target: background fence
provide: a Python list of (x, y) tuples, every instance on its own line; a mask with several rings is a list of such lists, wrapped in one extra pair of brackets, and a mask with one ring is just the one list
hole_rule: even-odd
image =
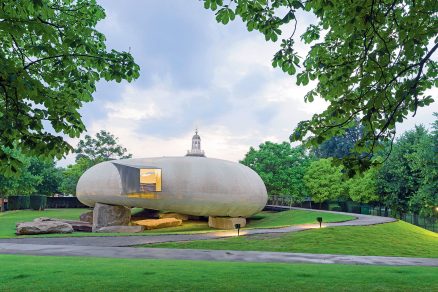
[(295, 207), (324, 210), (337, 211), (360, 214), (380, 216), (389, 217), (393, 217), (418, 226), (434, 232), (438, 232), (438, 217), (424, 217), (417, 214), (407, 213), (400, 216), (394, 213), (391, 209), (367, 204), (362, 204), (350, 201), (327, 201), (320, 204), (312, 201), (308, 197), (305, 201), (298, 203), (292, 201), (291, 197), (285, 196), (270, 196), (267, 205), (271, 205)]

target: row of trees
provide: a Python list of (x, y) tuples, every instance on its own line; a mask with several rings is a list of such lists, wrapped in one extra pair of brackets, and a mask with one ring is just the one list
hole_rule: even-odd
[(356, 139), (360, 139), (360, 127), (349, 130), (345, 136), (333, 138), (315, 149), (309, 151), (301, 146), (292, 147), (289, 142), (278, 143), (266, 142), (260, 145), (259, 149), (250, 148), (241, 163), (250, 167), (260, 175), (265, 183), (270, 196), (280, 195), (290, 196), (293, 201), (301, 202), (310, 196), (314, 202), (321, 203), (328, 200), (351, 200), (356, 202), (373, 204), (389, 208), (401, 216), (408, 212), (429, 216), (433, 215), (438, 204), (438, 120), (434, 121), (430, 132), (423, 126), (418, 126), (413, 130), (405, 132), (392, 144), (387, 143), (377, 159), (383, 162), (379, 165), (371, 168), (363, 173), (352, 175), (337, 160), (349, 155), (349, 146), (354, 145)]
[(17, 148), (14, 149), (2, 148), (16, 159), (20, 161), (19, 175), (11, 176), (0, 175), (0, 206), (3, 211), (3, 198), (13, 195), (26, 195), (37, 194), (49, 196), (56, 194), (75, 195), (76, 189), (76, 185), (81, 175), (89, 168), (97, 163), (114, 159), (129, 158), (133, 155), (127, 153), (127, 149), (119, 145), (116, 137), (106, 131), (101, 131), (94, 137), (87, 135), (79, 143), (75, 150), (76, 156), (75, 163), (70, 165), (65, 168), (57, 167), (55, 161), (46, 158), (34, 157), (27, 157)]

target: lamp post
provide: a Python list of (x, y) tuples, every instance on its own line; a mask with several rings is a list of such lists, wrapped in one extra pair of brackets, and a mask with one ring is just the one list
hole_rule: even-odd
[(237, 228), (237, 236), (239, 236), (241, 225), (242, 224), (235, 224), (234, 226), (236, 230)]
[(319, 223), (321, 229), (321, 227), (323, 219), (322, 217), (318, 217), (316, 219)]

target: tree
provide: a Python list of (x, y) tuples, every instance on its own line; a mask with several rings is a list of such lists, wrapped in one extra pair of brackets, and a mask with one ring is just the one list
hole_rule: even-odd
[(343, 135), (339, 136), (335, 136), (325, 141), (318, 146), (314, 150), (315, 155), (320, 158), (331, 158), (341, 159), (348, 156), (352, 154), (355, 144), (361, 139), (363, 130), (360, 125), (356, 125), (347, 129)]
[(279, 144), (267, 141), (259, 146), (258, 150), (251, 147), (244, 159), (239, 162), (251, 168), (260, 175), (266, 186), (269, 195), (286, 195), (291, 197), (294, 201), (299, 202), (303, 200), (307, 195), (306, 189), (303, 183), (303, 177), (311, 159), (307, 156), (303, 147), (291, 147), (290, 143), (284, 142)]
[(99, 131), (94, 138), (89, 135), (86, 135), (83, 140), (80, 140), (76, 149), (75, 152), (77, 154), (75, 164), (70, 165), (62, 171), (62, 181), (60, 187), (62, 193), (76, 195), (76, 186), (78, 181), (84, 172), (91, 167), (101, 162), (110, 160), (131, 158), (132, 154), (127, 153), (127, 149), (118, 144), (118, 138), (104, 130)]
[(435, 209), (438, 204), (438, 113), (434, 113), (435, 117), (437, 118), (432, 125), (432, 132), (427, 135), (422, 135), (419, 139), (417, 144), (413, 145), (413, 152), (405, 156), (413, 172), (419, 173), (420, 180), (418, 184), (418, 190), (414, 193), (409, 201), (409, 206), (412, 211), (428, 217), (432, 217), (436, 211)]
[[(424, 178), (424, 173), (420, 168), (415, 166), (412, 160), (421, 159), (422, 154), (418, 152), (419, 145), (428, 139), (428, 131), (422, 126), (417, 126), (415, 130), (407, 131), (398, 139), (394, 145), (389, 145), (387, 152), (391, 152), (391, 154), (379, 170), (377, 177), (378, 191), (386, 207), (390, 208), (401, 217), (410, 210), (415, 213), (420, 212), (421, 206), (417, 204), (410, 204), (414, 194), (418, 192)], [(425, 153), (433, 149), (429, 148)]]
[[(291, 31), (290, 35), (281, 40), (280, 49), (274, 56), (272, 64), (290, 75), (296, 75), (297, 85), (308, 85), (311, 80), (317, 80), (316, 86), (305, 95), (305, 100), (311, 102), (318, 97), (330, 102), (328, 108), (320, 114), (315, 114), (311, 120), (300, 122), (291, 136), (291, 141), (304, 141), (307, 146), (315, 146), (332, 137), (341, 135), (358, 120), (363, 127), (364, 133), (361, 139), (356, 142), (354, 150), (358, 153), (365, 153), (369, 155), (356, 157), (356, 163), (347, 165), (357, 171), (366, 170), (372, 163), (373, 153), (386, 141), (392, 141), (395, 136), (395, 127), (397, 122), (402, 122), (411, 112), (414, 116), (419, 107), (426, 106), (433, 102), (433, 98), (425, 94), (426, 90), (438, 85), (438, 64), (434, 55), (438, 48), (438, 35), (436, 14), (438, 10), (438, 2), (434, 0), (423, 0), (419, 1), (403, 0), (380, 1), (372, 0), (334, 1), (304, 0), (231, 0), (225, 2), (221, 0), (204, 0), (204, 8), (216, 11), (216, 21), (226, 24), (238, 16), (246, 25), (249, 31), (256, 30), (263, 34), (266, 40), (275, 42), (282, 37), (283, 31)], [(316, 16), (317, 22), (308, 26), (301, 39), (304, 43), (312, 45), (303, 61), (294, 47), (296, 39), (297, 11), (311, 12)]]
[(132, 154), (127, 153), (127, 149), (118, 144), (118, 139), (113, 135), (105, 130), (101, 130), (98, 134), (97, 132), (95, 139), (87, 134), (84, 139), (79, 142), (77, 147), (75, 150), (76, 155), (76, 160), (86, 158), (90, 160), (95, 164), (99, 162), (116, 159), (122, 159), (131, 158)]
[(84, 172), (92, 166), (94, 165), (92, 161), (84, 157), (77, 159), (75, 164), (70, 165), (62, 171), (62, 180), (60, 186), (60, 191), (65, 194), (76, 195), (76, 188), (78, 181)]
[(29, 158), (23, 155), (19, 150), (2, 147), (2, 151), (7, 153), (15, 159), (20, 161), (20, 173), (13, 176), (5, 176), (4, 174), (0, 174), (0, 211), (3, 212), (4, 208), (4, 198), (5, 198), (11, 195), (29, 195), (35, 192), (38, 185), (41, 183), (42, 179), (38, 174), (33, 174), (29, 169), (31, 163)]
[(62, 179), (62, 173), (60, 169), (56, 167), (55, 161), (36, 157), (30, 157), (30, 164), (28, 170), (30, 173), (41, 178), (41, 180), (39, 184), (35, 186), (35, 193), (50, 196), (61, 191), (59, 189)]
[(327, 200), (340, 198), (339, 197), (344, 194), (345, 186), (343, 181), (342, 166), (334, 166), (332, 163), (332, 158), (326, 159), (320, 159), (312, 162), (308, 168), (304, 176), (304, 182), (306, 186), (313, 201), (320, 203), (320, 209), (322, 202)]
[[(3, 0), (0, 6), (0, 130), (0, 144), (12, 149), (14, 143), (19, 143), (22, 153), (27, 156), (62, 157), (73, 149), (63, 138), (54, 133), (61, 133), (71, 137), (78, 137), (85, 129), (78, 110), (82, 107), (83, 103), (93, 101), (92, 95), (96, 88), (95, 84), (100, 79), (121, 81), (123, 79), (130, 81), (139, 77), (139, 67), (134, 61), (129, 52), (108, 51), (105, 44), (105, 36), (95, 29), (97, 23), (105, 17), (104, 9), (96, 4), (95, 0), (60, 1), (50, 0)], [(8, 176), (20, 170), (21, 160), (0, 149), (0, 170)]]
[(358, 202), (363, 203), (367, 203), (375, 201), (378, 201), (379, 198), (377, 194), (377, 184), (376, 177), (378, 172), (377, 168), (371, 168), (365, 172), (361, 174), (357, 174), (355, 177), (351, 178), (346, 182), (349, 196), (352, 200)]

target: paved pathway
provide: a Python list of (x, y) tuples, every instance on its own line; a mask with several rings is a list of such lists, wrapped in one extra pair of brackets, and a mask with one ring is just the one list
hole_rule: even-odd
[[(118, 258), (172, 259), (226, 261), (257, 262), (309, 263), (340, 264), (390, 265), (395, 266), (405, 265), (426, 266), (438, 266), (438, 259), (422, 258), (336, 255), (272, 252), (241, 251), (201, 250), (152, 248), (135, 248), (127, 246), (154, 243), (214, 239), (235, 236), (237, 231), (223, 231), (199, 234), (182, 234), (135, 236), (85, 237), (34, 238), (24, 238), (0, 239), (0, 254), (46, 255), (59, 256), (88, 256)], [(361, 226), (388, 223), (396, 220), (392, 218), (355, 214), (356, 220), (334, 223), (324, 223), (323, 227), (352, 226)], [(295, 232), (319, 227), (319, 224), (307, 224), (281, 228), (241, 230), (241, 235), (248, 235)], [(349, 213), (342, 213), (348, 215), (353, 215)]]
[[(130, 246), (155, 243), (183, 241), (202, 240), (215, 239), (236, 236), (236, 231), (232, 231), (226, 231), (192, 234), (179, 234), (157, 235), (150, 235), (142, 236), (138, 235), (128, 236), (110, 236), (88, 237), (67, 237), (37, 238), (22, 238), (0, 239), (0, 243), (32, 244), (45, 245), (65, 245), (88, 246), (115, 247)], [(325, 223), (322, 227), (353, 226), (360, 226), (387, 223), (397, 221), (392, 218), (357, 214), (345, 213), (337, 212), (323, 211), (329, 213), (339, 213), (347, 215), (352, 215), (357, 217), (357, 219), (343, 222), (331, 223)], [(250, 235), (276, 233), (284, 233), (301, 231), (310, 229), (319, 228), (319, 224), (304, 224), (281, 228), (259, 229), (249, 229), (241, 231), (241, 235)], [(301, 209), (291, 207), (291, 209)], [(302, 209), (303, 210), (314, 211), (307, 209)], [(320, 210), (313, 210), (320, 212)]]
[(7, 254), (37, 255), (46, 256), (87, 256), (117, 258), (154, 259), (200, 260), (217, 261), (260, 262), (301, 263), (342, 264), (378, 265), (399, 266), (431, 266), (438, 267), (438, 259), (428, 258), (384, 257), (380, 256), (360, 256), (316, 254), (273, 252), (241, 251), (209, 250), (174, 249), (156, 248), (109, 247), (61, 245), (47, 245), (25, 244), (0, 243), (0, 253)]

